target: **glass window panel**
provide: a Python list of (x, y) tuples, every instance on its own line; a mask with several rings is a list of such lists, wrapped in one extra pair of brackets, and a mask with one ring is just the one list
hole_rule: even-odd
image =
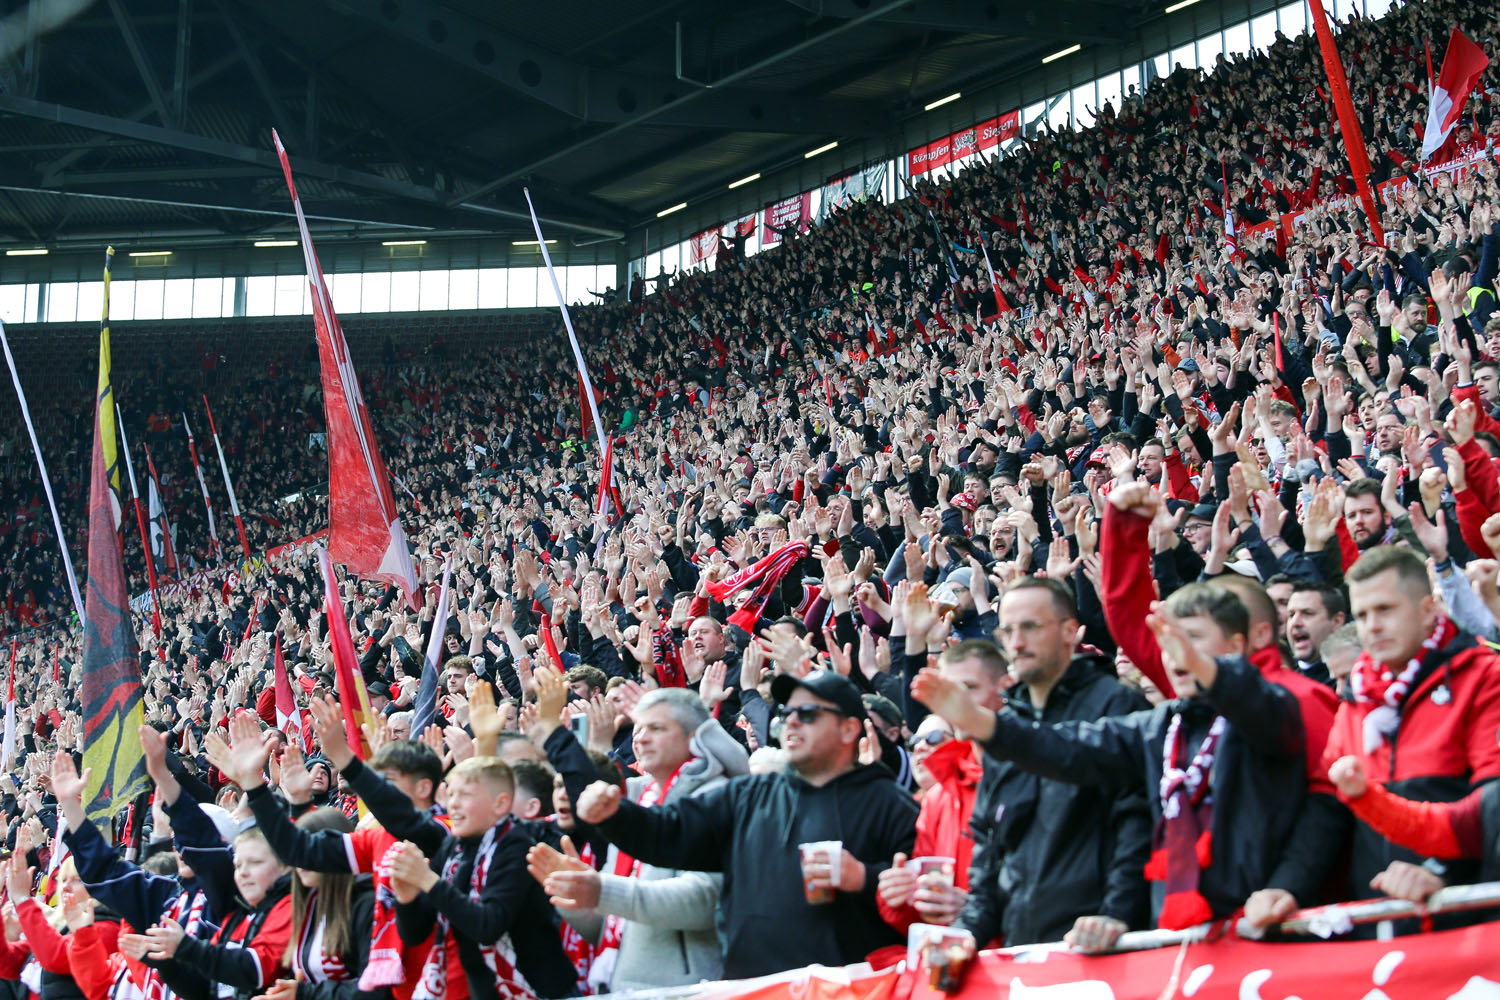
[(416, 310), (419, 306), (420, 280), (418, 273), (411, 271), (392, 272), (390, 288), (390, 304), (389, 308), (391, 312)]
[(1189, 44), (1177, 47), (1172, 50), (1169, 57), (1169, 73), (1174, 72), (1181, 66), (1190, 70), (1197, 66), (1193, 44)]
[(1390, 10), (1393, 5), (1394, 0), (1365, 0), (1365, 8), (1368, 16), (1372, 18), (1378, 18), (1382, 17)]
[(1294, 37), (1304, 31), (1307, 26), (1307, 12), (1305, 6), (1299, 2), (1279, 8), (1278, 13), (1278, 21), (1281, 31), (1289, 37)]
[(39, 311), (42, 303), (42, 284), (31, 283), (25, 286), (26, 293), (24, 316), (24, 322), (36, 322), (40, 321)]
[(279, 275), (275, 277), (275, 315), (296, 315), (303, 312), (303, 302), (306, 296), (307, 281), (304, 275)]
[(391, 285), (391, 272), (367, 272), (363, 274), (360, 299), (362, 312), (371, 313), (382, 313), (390, 311)]
[(1223, 52), (1223, 38), (1221, 32), (1215, 32), (1201, 38), (1197, 41), (1197, 59), (1200, 66), (1211, 69), (1217, 64), (1218, 58)]
[(1095, 83), (1091, 82), (1074, 88), (1072, 93), (1073, 111), (1073, 120), (1076, 127), (1082, 128), (1090, 125), (1096, 120), (1097, 103), (1097, 89)]
[(166, 319), (190, 318), (193, 313), (193, 279), (169, 279), (164, 281), (163, 311), (162, 316)]
[[(103, 306), (103, 281), (92, 281), (78, 283), (78, 298), (77, 315), (80, 320), (88, 320), (102, 316)], [(115, 308), (117, 297), (115, 291), (121, 283), (111, 282), (111, 313), (112, 319), (116, 315)]]
[(1253, 47), (1264, 52), (1274, 41), (1274, 36), (1277, 29), (1276, 14), (1272, 11), (1255, 17), (1250, 21), (1251, 42)]
[(246, 279), (246, 316), (266, 316), (275, 314), (276, 290), (276, 276), (252, 276)]
[(0, 286), (0, 321), (9, 324), (19, 324), (25, 322), (26, 284), (6, 284)]
[(223, 304), (223, 289), (226, 282), (232, 286), (234, 279), (216, 278), (192, 279), (192, 308), (191, 315), (196, 318), (216, 318), (224, 315)]
[(235, 317), (235, 301), (237, 282), (246, 279), (226, 278), (223, 282), (221, 293), (220, 316), (225, 317)]
[(1098, 82), (1098, 95), (1101, 109), (1107, 101), (1116, 113), (1120, 112), (1123, 93), (1122, 75), (1117, 72), (1101, 78)]
[(1071, 109), (1069, 99), (1070, 95), (1064, 94), (1052, 107), (1047, 116), (1048, 123), (1053, 130), (1058, 130), (1066, 126)]
[(439, 311), (448, 309), (448, 270), (436, 270), (419, 272), (419, 309), (423, 311)]
[(72, 282), (49, 283), (45, 308), (44, 322), (73, 322), (77, 317), (77, 282)]
[[(507, 279), (507, 307), (512, 308), (535, 308), (539, 302), (538, 279), (539, 268), (521, 267), (508, 269)], [(549, 305), (553, 304), (551, 288), (547, 288), (545, 303)]]
[(329, 286), (335, 312), (341, 314), (362, 312), (362, 286), (364, 275), (356, 272), (347, 272), (326, 276)]
[(1248, 22), (1243, 22), (1224, 30), (1226, 54), (1231, 57), (1245, 54), (1251, 51), (1250, 27)]
[(448, 308), (458, 310), (469, 310), (478, 308), (478, 299), (479, 271), (475, 269), (451, 270), (450, 275)]
[(507, 278), (505, 268), (488, 268), (478, 271), (478, 309), (493, 309), (504, 308), (507, 304)]
[(161, 319), (163, 315), (163, 302), (165, 281), (161, 279), (144, 279), (136, 281), (134, 319)]

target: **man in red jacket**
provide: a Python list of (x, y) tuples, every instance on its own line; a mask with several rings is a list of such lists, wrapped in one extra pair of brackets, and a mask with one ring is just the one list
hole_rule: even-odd
[[(1364, 554), (1348, 571), (1351, 609), (1365, 648), (1350, 676), (1353, 698), (1340, 705), (1326, 749), (1325, 767), (1345, 756), (1355, 756), (1371, 780), (1381, 782), (1389, 792), (1414, 800), (1448, 802), (1457, 800), (1500, 775), (1500, 656), (1459, 629), (1439, 608), (1423, 557), (1407, 547), (1385, 546)], [(1446, 884), (1472, 881), (1478, 870), (1471, 862), (1443, 863), (1422, 857), (1395, 844), (1363, 822), (1356, 827), (1351, 876), (1355, 893), (1367, 897), (1381, 890), (1419, 901)]]

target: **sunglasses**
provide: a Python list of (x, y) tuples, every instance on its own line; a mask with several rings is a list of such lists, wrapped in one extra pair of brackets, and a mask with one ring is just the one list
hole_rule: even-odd
[(908, 741), (907, 748), (912, 751), (924, 744), (934, 747), (940, 745), (952, 738), (951, 734), (942, 730), (934, 730), (923, 736), (914, 736)]
[(778, 718), (784, 721), (794, 718), (802, 725), (810, 725), (817, 721), (818, 715), (825, 712), (842, 717), (847, 717), (844, 713), (834, 708), (810, 704), (806, 704), (793, 707), (784, 707), (778, 713)]

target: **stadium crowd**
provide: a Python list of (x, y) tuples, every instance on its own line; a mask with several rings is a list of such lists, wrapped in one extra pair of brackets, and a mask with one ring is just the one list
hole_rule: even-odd
[[(1055, 941), (1103, 952), (1127, 929), (1176, 928), (1237, 914), (1268, 927), (1300, 907), (1383, 894), (1421, 901), (1443, 886), (1492, 878), (1500, 861), (1500, 657), (1500, 342), (1496, 71), (1489, 69), (1442, 160), (1474, 160), (1466, 170), (1418, 175), (1382, 210), (1387, 244), (1371, 244), (1348, 177), (1314, 41), (1303, 35), (1205, 73), (1177, 70), (1081, 130), (1039, 131), (1019, 153), (972, 166), (893, 205), (861, 202), (749, 261), (726, 249), (716, 266), (574, 313), (612, 434), (620, 512), (596, 507), (599, 464), (562, 334), (529, 356), (433, 362), (418, 379), (366, 365), (367, 394), (423, 580), (416, 612), (393, 587), (343, 578), (340, 593), (375, 716), (363, 758), (350, 745), (335, 686), (319, 564), (308, 542), (164, 594), (161, 637), (138, 615), (152, 804), (97, 826), (83, 814), (78, 627), (27, 632), (18, 645), (16, 751), (0, 801), (10, 846), (0, 976), (47, 1000), (145, 997), (556, 997), (852, 963), (902, 943), (913, 923), (961, 927), (977, 946)], [(1380, 180), (1412, 171), (1427, 107), (1415, 46), (1454, 27), (1493, 48), (1494, 10), (1442, 0), (1343, 24), (1340, 42)], [(316, 378), (294, 368), (221, 386), (243, 405), (227, 438), (247, 493), (269, 498), (316, 477)], [(67, 605), (36, 518), (7, 526), (11, 571), (32, 562), (41, 617), (63, 620)], [(431, 632), (443, 634), (440, 693), (429, 726), (416, 696)], [(291, 725), (278, 718), (272, 672), (281, 649), (300, 705)], [(1300, 224), (1225, 241), (1224, 204), (1244, 227), (1299, 209)], [(445, 555), (454, 565), (450, 615), (434, 621)], [(278, 541), (322, 526), (307, 498)]]

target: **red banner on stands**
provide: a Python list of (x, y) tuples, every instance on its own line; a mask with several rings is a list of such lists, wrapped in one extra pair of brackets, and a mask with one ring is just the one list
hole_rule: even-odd
[(692, 236), (689, 241), (689, 264), (697, 264), (713, 257), (718, 249), (720, 232), (718, 228), (713, 228), (699, 233)]
[(806, 232), (810, 218), (811, 202), (811, 192), (806, 192), (783, 200), (767, 207), (763, 214), (762, 246), (772, 246), (781, 242), (781, 237), (777, 229), (786, 227), (790, 223), (795, 222), (799, 231)]
[(773, 979), (705, 986), (698, 1000), (1034, 1000), (1158, 1000), (1163, 997), (1190, 997), (1194, 1000), (1281, 1000), (1288, 997), (1377, 997), (1387, 1000), (1475, 1000), (1500, 994), (1500, 960), (1494, 956), (1494, 924), (1390, 940), (1313, 943), (1260, 943), (1237, 938), (1096, 957), (1061, 951), (981, 954), (956, 994), (944, 994), (928, 986), (928, 969), (898, 973), (897, 967), (867, 976), (852, 976), (848, 970), (819, 968)]
[(1020, 111), (1014, 110), (908, 151), (908, 174), (916, 176), (958, 160), (975, 152), (990, 148), (1016, 137), (1020, 130)]

